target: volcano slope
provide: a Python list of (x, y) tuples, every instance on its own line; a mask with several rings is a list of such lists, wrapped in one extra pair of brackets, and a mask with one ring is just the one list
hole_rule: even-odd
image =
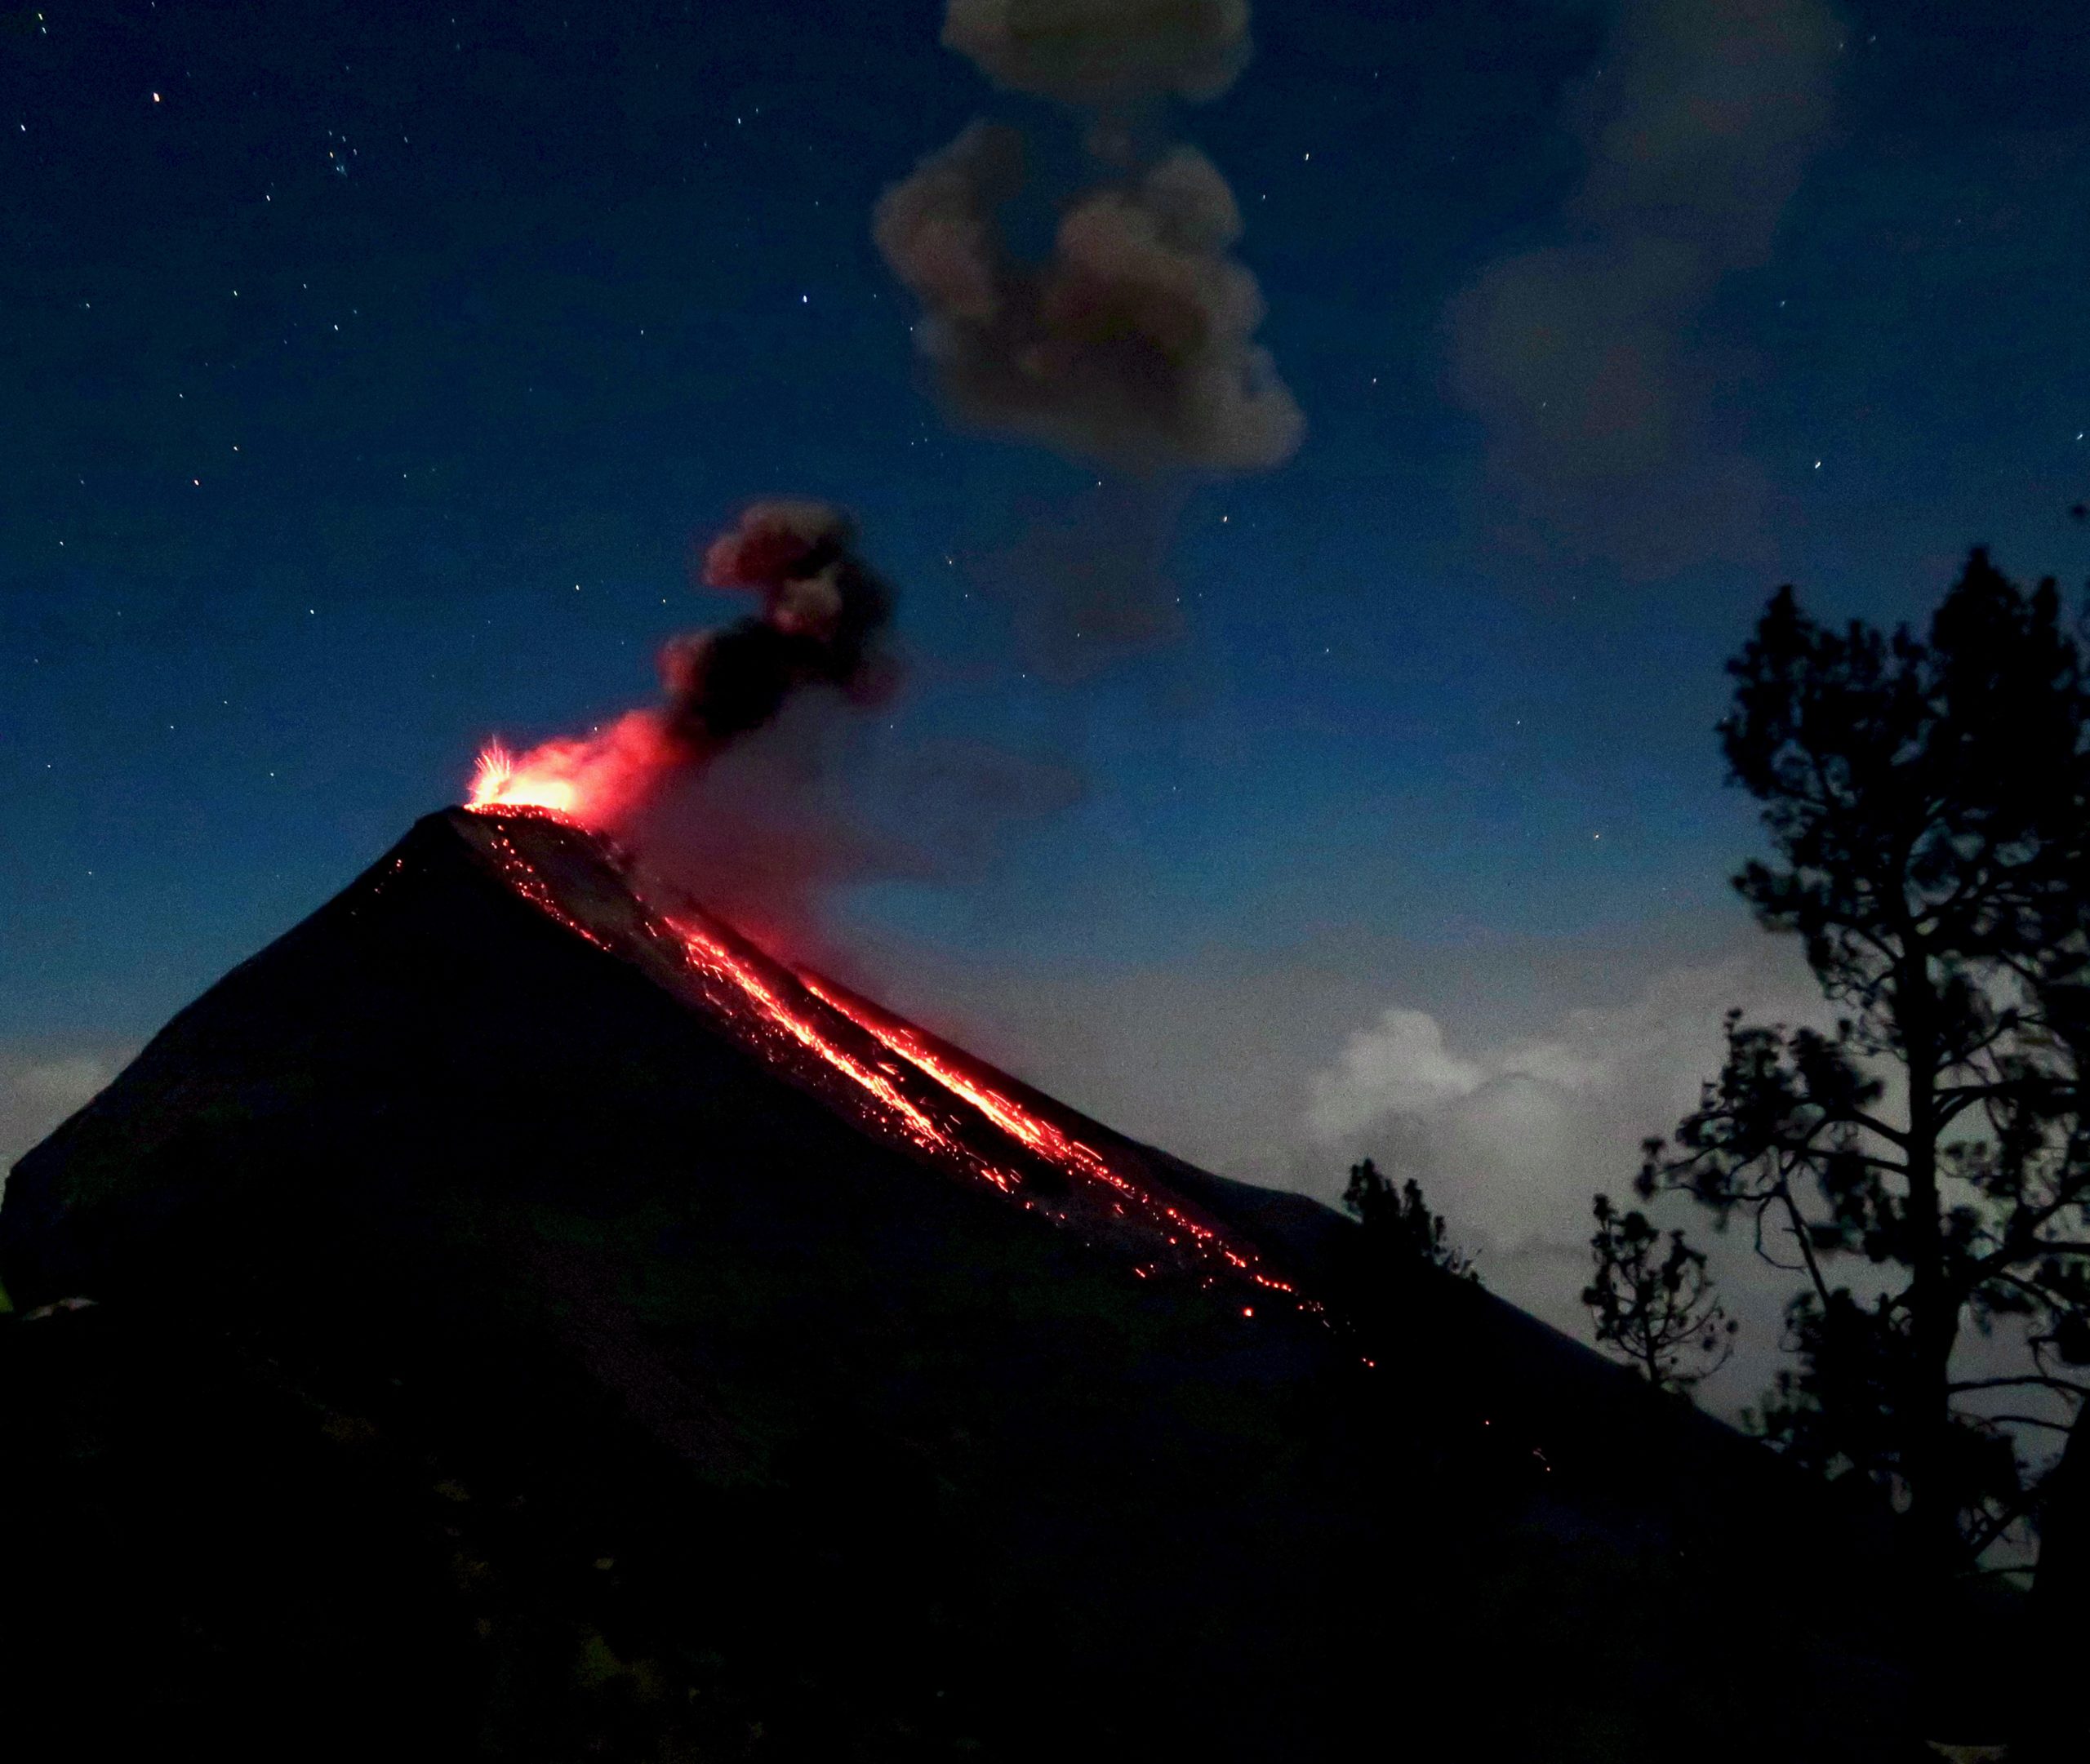
[[(0, 1494), (11, 1757), (140, 1756), (189, 1745), (216, 1757), (1333, 1758), (1369, 1734), (1419, 1758), (1897, 1757), (1897, 1646), (1874, 1597), (1823, 1589), (1882, 1584), (1885, 1559), (1858, 1516), (1830, 1510), (1754, 1447), (1465, 1282), (1376, 1263), (1356, 1229), (1312, 1202), (1223, 1181), (1118, 1136), (824, 982), (817, 993), (695, 909), (643, 905), (614, 853), (547, 820), (450, 812), (427, 818), (362, 878), (176, 1017), (109, 1088), (15, 1166), (0, 1211)], [(1719, 1641), (1776, 1633), (1776, 1691), (1755, 1651)]]

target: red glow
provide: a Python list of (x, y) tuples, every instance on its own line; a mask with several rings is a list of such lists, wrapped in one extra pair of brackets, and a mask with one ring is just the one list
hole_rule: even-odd
[(616, 825), (636, 806), (668, 767), (687, 757), (669, 737), (659, 718), (649, 712), (631, 712), (587, 735), (554, 739), (518, 756), (497, 740), (488, 742), (478, 756), (465, 806), (482, 812), (531, 811), (596, 830)]
[(564, 817), (570, 815), (579, 793), (571, 780), (526, 767), (518, 772), (517, 757), (496, 740), (480, 750), (467, 804), (476, 810), (532, 808)]
[(705, 971), (737, 986), (754, 1006), (763, 1019), (859, 1086), (887, 1118), (916, 1144), (929, 1151), (946, 1149), (937, 1123), (897, 1089), (890, 1079), (832, 1044), (812, 1024), (794, 1012), (746, 959), (736, 956), (721, 940), (690, 923), (669, 919), (663, 922), (682, 941), (691, 960)]
[(1323, 1308), (1265, 1266), (1257, 1252), (1156, 1182), (1136, 1152), (1079, 1128), (1079, 1117), (1014, 1097), (995, 1073), (831, 982), (777, 963), (694, 905), (662, 913), (646, 906), (620, 869), (618, 888), (607, 892), (566, 867), (576, 855), (598, 871), (605, 854), (585, 833), (529, 829), (531, 820), (574, 821), (555, 802), (523, 802), (505, 793), (536, 758), (484, 768), (488, 789), (472, 806), (493, 818), (482, 843), (508, 886), (565, 928), (696, 998), (742, 1045), (884, 1140), (932, 1165), (979, 1183), (1095, 1242), (1110, 1241), (1131, 1255), (1139, 1278), (1171, 1265), (1211, 1283), (1243, 1282), (1319, 1317)]
[(859, 1001), (849, 1000), (803, 970), (798, 976), (808, 992), (867, 1031), (981, 1113), (989, 1120), (1070, 1178), (1104, 1186), (1122, 1204), (1136, 1209), (1167, 1235), (1171, 1244), (1186, 1245), (1201, 1259), (1220, 1263), (1234, 1273), (1266, 1288), (1296, 1297), (1293, 1286), (1261, 1268), (1252, 1248), (1232, 1246), (1215, 1226), (1195, 1218), (1181, 1206), (1157, 1196), (1105, 1154), (1069, 1135), (932, 1050), (918, 1031)]

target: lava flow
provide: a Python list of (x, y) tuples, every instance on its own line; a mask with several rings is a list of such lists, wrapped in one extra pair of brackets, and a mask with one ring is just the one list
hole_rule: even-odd
[(1322, 1308), (1265, 1265), (1258, 1254), (1154, 1182), (1136, 1153), (1101, 1150), (1007, 1093), (978, 1062), (961, 1058), (909, 1024), (814, 974), (780, 966), (709, 913), (691, 904), (658, 911), (639, 895), (628, 867), (558, 805), (521, 805), (474, 792), (483, 847), (510, 889), (563, 926), (607, 952), (634, 962), (685, 997), (691, 993), (749, 1050), (846, 1113), (869, 1131), (937, 1167), (987, 1184), (1009, 1199), (1092, 1240), (1113, 1240), (1130, 1251), (1142, 1276), (1172, 1266), (1210, 1282), (1238, 1281), (1318, 1316)]
[(1114, 1193), (1121, 1203), (1140, 1209), (1159, 1229), (1172, 1235), (1180, 1232), (1203, 1256), (1218, 1259), (1242, 1277), (1270, 1290), (1296, 1298), (1293, 1286), (1261, 1267), (1252, 1250), (1230, 1246), (1217, 1230), (1193, 1217), (1180, 1206), (1148, 1192), (1093, 1148), (1071, 1136), (933, 1051), (917, 1030), (860, 1000), (848, 999), (802, 968), (796, 975), (807, 991), (977, 1109), (989, 1122), (1065, 1174), (1101, 1184)]

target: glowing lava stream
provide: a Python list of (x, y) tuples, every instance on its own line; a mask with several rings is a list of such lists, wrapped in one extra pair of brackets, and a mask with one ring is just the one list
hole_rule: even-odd
[(805, 970), (794, 970), (797, 979), (807, 991), (975, 1108), (1002, 1130), (1063, 1170), (1100, 1182), (1164, 1227), (1185, 1233), (1202, 1255), (1219, 1257), (1237, 1273), (1264, 1287), (1297, 1298), (1292, 1285), (1259, 1268), (1252, 1255), (1233, 1248), (1216, 1231), (1150, 1194), (1113, 1168), (1101, 1153), (1028, 1112), (1010, 1099), (968, 1078), (927, 1048), (911, 1030), (837, 995)]
[[(646, 935), (669, 946), (685, 969), (704, 979), (727, 1019), (775, 1040), (788, 1064), (794, 1048), (844, 1079), (879, 1129), (923, 1153), (975, 1175), (1026, 1208), (1073, 1226), (1079, 1221), (1034, 1191), (1019, 1168), (978, 1152), (931, 1107), (908, 1095), (899, 1079), (911, 1067), (955, 1102), (1074, 1183), (1097, 1191), (1113, 1216), (1160, 1237), (1173, 1252), (1186, 1252), (1212, 1277), (1240, 1279), (1324, 1318), (1323, 1307), (1263, 1266), (1252, 1248), (1230, 1243), (1221, 1233), (1114, 1165), (1103, 1153), (1070, 1135), (940, 1054), (909, 1026), (803, 970), (765, 972), (770, 962), (690, 918), (653, 910), (634, 891)], [(505, 831), (494, 831), (488, 842), (504, 879), (514, 891), (567, 930), (614, 953), (613, 942), (572, 913)], [(495, 820), (511, 815), (553, 821), (593, 838), (561, 804), (518, 802), (501, 789), (512, 775), (490, 751), (476, 781), (471, 809)], [(840, 1018), (905, 1066), (873, 1064), (835, 1042), (793, 993)], [(752, 1017), (724, 1002), (736, 996), (752, 1008)]]
[[(811, 1025), (801, 1020), (746, 963), (735, 958), (722, 944), (691, 924), (665, 918), (662, 922), (681, 941), (691, 959), (710, 972), (737, 985), (767, 1020), (858, 1084), (898, 1123), (907, 1136), (924, 1149), (949, 1153), (963, 1153), (929, 1116), (902, 1094), (889, 1079), (831, 1044)], [(1014, 1180), (989, 1170), (988, 1178), (1006, 1191), (1013, 1190)]]

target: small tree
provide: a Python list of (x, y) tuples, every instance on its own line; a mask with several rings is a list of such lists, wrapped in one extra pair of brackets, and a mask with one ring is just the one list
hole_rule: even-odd
[(1605, 1194), (1598, 1193), (1592, 1206), (1597, 1229), (1590, 1242), (1595, 1277), (1581, 1296), (1594, 1313), (1598, 1340), (1636, 1366), (1656, 1389), (1686, 1393), (1724, 1364), (1730, 1356), (1738, 1325), (1723, 1314), (1702, 1253), (1689, 1246), (1681, 1229), (1670, 1230), (1665, 1251), (1662, 1233), (1638, 1210), (1620, 1213)]
[(1369, 1157), (1352, 1167), (1343, 1198), (1345, 1207), (1358, 1219), (1369, 1237), (1393, 1256), (1425, 1261), (1458, 1277), (1479, 1282), (1473, 1257), (1449, 1242), (1444, 1216), (1430, 1212), (1417, 1180), (1408, 1177), (1397, 1192), (1392, 1181)]

